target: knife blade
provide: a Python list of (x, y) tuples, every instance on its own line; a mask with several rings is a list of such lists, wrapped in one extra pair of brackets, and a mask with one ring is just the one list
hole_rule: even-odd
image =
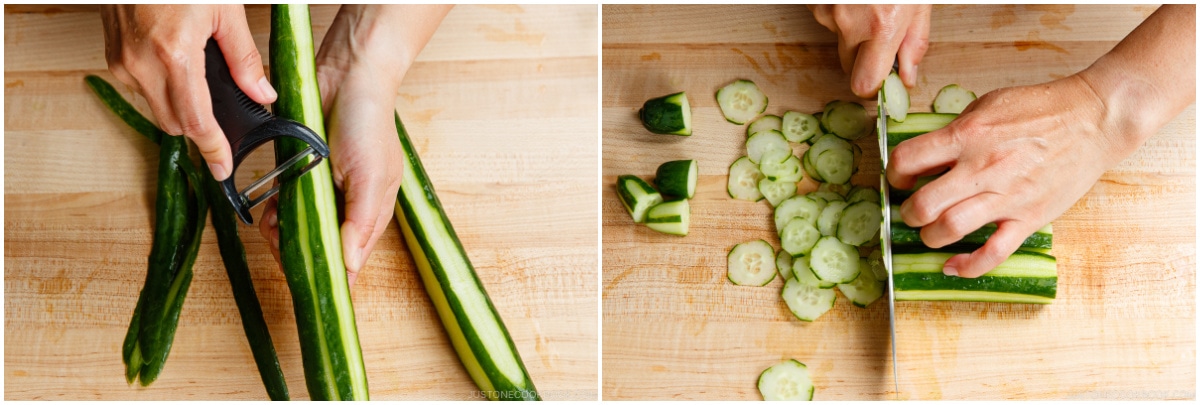
[(880, 231), (880, 238), (881, 256), (887, 275), (888, 312), (889, 316), (889, 329), (891, 337), (891, 351), (893, 367), (893, 375), (895, 395), (899, 398), (897, 362), (896, 353), (894, 280), (892, 261), (891, 231), (890, 227), (891, 219), (889, 190), (886, 173), (889, 155), (887, 150), (888, 142), (887, 126), (888, 116), (884, 91), (882, 86), (877, 95), (878, 114), (877, 125), (878, 139), (882, 164), (880, 173), (881, 179), (880, 188), (881, 198), (882, 220)]

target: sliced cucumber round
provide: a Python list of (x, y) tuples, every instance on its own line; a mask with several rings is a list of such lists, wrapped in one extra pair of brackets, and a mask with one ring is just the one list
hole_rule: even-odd
[(875, 249), (868, 255), (867, 260), (868, 266), (878, 280), (887, 280), (886, 268), (884, 265), (882, 258), (882, 253), (880, 249)]
[(861, 201), (870, 201), (878, 204), (880, 202), (881, 198), (880, 192), (876, 189), (863, 187), (855, 187), (846, 197), (846, 201), (850, 203), (855, 203)]
[(817, 227), (822, 236), (833, 236), (837, 234), (837, 229), (844, 210), (849, 205), (843, 201), (831, 201), (822, 211), (817, 221)]
[(785, 152), (787, 157), (781, 162), (774, 162), (773, 159), (778, 157), (779, 152), (773, 151), (768, 154), (763, 156), (763, 160), (760, 164), (759, 168), (761, 173), (767, 178), (774, 181), (783, 181), (798, 182), (803, 179), (801, 164), (800, 160), (789, 152)]
[(832, 282), (824, 281), (817, 278), (811, 269), (810, 258), (806, 256), (793, 258), (792, 276), (801, 282), (816, 285), (822, 289), (829, 289), (834, 288), (837, 284)]
[(844, 197), (848, 196), (849, 193), (854, 187), (848, 184), (826, 183), (820, 183), (816, 191), (829, 192), (836, 193)]
[(935, 97), (932, 108), (934, 113), (946, 113), (959, 114), (972, 102), (978, 98), (975, 93), (965, 89), (956, 84), (951, 84), (942, 88)]
[(789, 142), (799, 143), (804, 142), (816, 135), (821, 133), (820, 125), (817, 119), (813, 115), (792, 111), (786, 111), (781, 120), (781, 131)]
[(880, 204), (869, 201), (860, 201), (846, 207), (839, 219), (836, 232), (837, 238), (844, 243), (855, 246), (861, 246), (873, 238), (880, 230), (882, 218), (882, 210)]
[(814, 198), (818, 198), (826, 202), (826, 203), (836, 201), (844, 201), (844, 198), (839, 194), (831, 192), (821, 191), (816, 191), (806, 194), (809, 196)]
[(856, 306), (865, 308), (872, 303), (882, 297), (885, 283), (876, 278), (873, 271), (865, 270), (869, 265), (866, 258), (859, 258), (859, 266), (864, 269), (852, 282), (837, 285), (838, 289)]
[(784, 281), (792, 277), (793, 261), (793, 257), (784, 250), (780, 250), (776, 256), (776, 268), (780, 276)]
[(780, 232), (781, 244), (783, 249), (793, 256), (808, 255), (821, 236), (818, 230), (806, 220), (802, 218), (794, 218), (787, 222)]
[(849, 182), (850, 178), (854, 171), (855, 167), (852, 150), (834, 148), (823, 152), (812, 162), (818, 174), (828, 183), (845, 184)]
[(768, 201), (773, 208), (783, 201), (795, 195), (797, 187), (796, 182), (790, 181), (773, 181), (766, 178), (759, 180), (758, 187), (759, 191)]
[(657, 168), (656, 175), (654, 182), (661, 193), (670, 196), (679, 196), (690, 199), (694, 196), (695, 188), (698, 177), (698, 170), (697, 161), (688, 159), (690, 160), (682, 160), (672, 161), (664, 163)]
[(776, 275), (774, 256), (774, 251), (770, 244), (761, 239), (736, 245), (728, 254), (727, 277), (734, 285), (761, 286), (768, 284)]
[(636, 223), (642, 223), (645, 219), (646, 213), (651, 207), (660, 203), (663, 201), (661, 194), (639, 177), (632, 175), (620, 175), (617, 180), (617, 189), (619, 198)]
[(866, 114), (866, 110), (860, 103), (843, 101), (835, 101), (828, 104), (822, 118), (826, 127), (834, 134), (844, 139), (851, 140), (856, 140), (869, 133), (873, 124)]
[(892, 71), (884, 81), (882, 88), (883, 100), (878, 100), (885, 105), (888, 118), (898, 122), (904, 122), (910, 108), (910, 98), (907, 89), (895, 71)]
[(810, 147), (803, 155), (801, 159), (802, 167), (809, 177), (818, 182), (823, 182), (824, 180), (817, 172), (810, 159), (810, 151), (813, 149)]
[(810, 264), (815, 275), (822, 280), (840, 284), (852, 281), (860, 273), (858, 251), (853, 246), (845, 244), (833, 236), (824, 236), (811, 249)]
[(775, 209), (774, 214), (774, 219), (777, 232), (781, 232), (789, 220), (796, 218), (801, 218), (811, 225), (815, 226), (816, 220), (822, 209), (822, 205), (812, 199), (805, 196), (795, 196), (781, 202)]
[(780, 131), (774, 130), (769, 130), (757, 133), (748, 138), (746, 142), (747, 155), (753, 163), (759, 163), (764, 155), (772, 151), (784, 151), (790, 154), (792, 150)]
[(787, 360), (767, 368), (759, 375), (758, 388), (764, 399), (769, 401), (780, 400), (798, 400), (811, 401), (815, 391), (808, 369), (804, 364), (794, 360)]
[(727, 191), (730, 197), (738, 200), (757, 201), (763, 199), (763, 195), (758, 191), (758, 181), (764, 178), (756, 163), (752, 162), (748, 157), (743, 156), (735, 161), (729, 168), (729, 174), (727, 182)]
[(782, 121), (781, 117), (773, 115), (764, 115), (751, 122), (747, 129), (747, 137), (751, 136), (754, 134), (768, 130), (774, 130), (779, 131), (782, 127)]
[(751, 80), (738, 80), (721, 88), (716, 94), (718, 105), (727, 121), (741, 125), (753, 119), (764, 111), (768, 104), (768, 98)]
[(800, 282), (796, 277), (786, 281), (781, 296), (792, 313), (797, 319), (808, 322), (814, 321), (833, 307), (836, 299), (836, 294), (832, 288), (822, 289), (816, 284)]
[(661, 134), (668, 134), (690, 136), (692, 132), (691, 125), (691, 111), (687, 96), (682, 92), (651, 99), (645, 102), (638, 114), (645, 128), (651, 132)]
[(658, 232), (675, 235), (686, 236), (688, 233), (690, 218), (690, 207), (687, 199), (682, 199), (674, 201), (661, 203), (650, 208), (647, 214), (645, 223), (650, 228)]

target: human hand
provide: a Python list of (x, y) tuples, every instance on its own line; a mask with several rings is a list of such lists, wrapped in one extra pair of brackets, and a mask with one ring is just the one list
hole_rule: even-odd
[(838, 35), (839, 55), (843, 70), (851, 75), (851, 90), (859, 97), (866, 99), (874, 98), (882, 83), (889, 73), (895, 59), (899, 59), (899, 76), (906, 87), (915, 87), (917, 67), (928, 48), (931, 5), (827, 5), (808, 5), (818, 22)]
[(106, 57), (110, 70), (118, 80), (132, 87), (146, 98), (161, 128), (169, 134), (186, 136), (195, 142), (216, 180), (225, 180), (233, 171), (233, 161), (228, 140), (214, 119), (209, 91), (205, 77), (205, 45), (210, 37), (215, 39), (222, 50), (234, 81), (245, 94), (258, 103), (268, 104), (278, 96), (265, 77), (261, 59), (247, 25), (244, 8), (239, 5), (105, 5), (100, 8), (105, 27)]
[[(394, 121), (396, 93), (405, 74), (450, 7), (446, 6), (347, 6), (339, 11), (317, 55), (317, 76), (322, 99), (331, 154), (330, 159), (335, 186), (343, 192), (345, 207), (341, 234), (348, 281), (352, 286), (392, 216), (403, 170), (403, 155)], [(272, 199), (266, 205), (259, 230), (270, 240), (273, 253), (278, 261), (277, 201)], [(383, 27), (405, 27), (403, 32), (386, 32)]]

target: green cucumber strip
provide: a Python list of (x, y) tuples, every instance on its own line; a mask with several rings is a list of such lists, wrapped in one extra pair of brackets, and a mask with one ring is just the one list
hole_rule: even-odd
[(654, 184), (658, 187), (659, 192), (665, 195), (672, 196), (681, 196), (689, 199), (693, 197), (698, 177), (698, 166), (695, 160), (688, 159), (665, 162), (657, 168)]
[(160, 144), (162, 138), (168, 135), (140, 113), (120, 95), (112, 85), (98, 76), (90, 75), (85, 77), (85, 81), (105, 105), (126, 124), (155, 143)]
[(1052, 277), (994, 277), (986, 275), (975, 278), (965, 278), (935, 273), (903, 273), (894, 275), (894, 281), (897, 289), (906, 291), (919, 290), (990, 292), (1029, 295), (1051, 298), (1055, 297), (1057, 279)]
[(896, 289), (895, 294), (895, 301), (958, 301), (1039, 304), (1052, 304), (1054, 298), (1032, 295), (984, 291), (925, 290), (900, 290)]
[(645, 102), (642, 108), (639, 112), (639, 116), (645, 128), (652, 133), (690, 136), (692, 132), (691, 125), (691, 110), (687, 97), (684, 91), (651, 99)]
[(395, 213), (426, 290), (430, 297), (460, 359), (479, 389), (490, 399), (540, 400), (512, 339), (470, 261), (454, 229), (446, 215), (423, 166), (397, 113), (396, 128), (405, 155), (403, 177), (395, 209)]
[[(334, 188), (329, 161), (323, 161), (306, 174), (280, 185), (278, 196), (278, 221), (281, 262), (292, 297), (309, 396), (315, 400), (366, 400), (370, 398), (344, 262)], [(297, 121), (324, 137), (324, 118), (316, 75), (314, 47), (308, 6), (273, 5), (271, 16), (270, 55), (270, 72), (278, 97), (273, 109), (277, 116)], [(281, 162), (298, 154), (308, 145), (296, 139), (280, 138), (275, 141), (276, 162)], [(308, 165), (314, 157), (308, 156), (296, 165)]]
[[(996, 277), (1020, 277), (1057, 278), (1056, 260), (1053, 256), (1032, 252), (1017, 251), (993, 270), (986, 275)], [(938, 251), (926, 249), (926, 253), (900, 253), (893, 255), (893, 274), (914, 273), (927, 273), (942, 274), (942, 267), (947, 260), (959, 252)]]
[(887, 126), (889, 148), (893, 147), (906, 140), (930, 132), (940, 129), (946, 126), (958, 116), (958, 114), (924, 113), (910, 113), (903, 123), (890, 119), (889, 118)]
[[(891, 226), (891, 238), (894, 245), (901, 246), (925, 246), (920, 237), (920, 228), (910, 227), (901, 222), (893, 222)], [(987, 242), (997, 228), (995, 224), (989, 224), (968, 234), (959, 241), (947, 246), (952, 249), (973, 248), (978, 248)], [(1052, 233), (1035, 232), (1025, 239), (1019, 247), (1026, 248), (1051, 249), (1053, 237)]]

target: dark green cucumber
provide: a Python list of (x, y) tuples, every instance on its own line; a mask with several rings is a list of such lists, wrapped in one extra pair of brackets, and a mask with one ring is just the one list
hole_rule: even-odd
[(1057, 278), (1056, 259), (1052, 256), (1038, 253), (1018, 251), (990, 272), (978, 278), (966, 278), (943, 275), (942, 268), (946, 260), (958, 253), (928, 250), (923, 253), (898, 253), (893, 256), (895, 295), (896, 300), (915, 300), (978, 301), (1020, 303), (1050, 304), (1056, 296)]
[(108, 82), (97, 76), (89, 75), (85, 77), (85, 81), (105, 105), (126, 124), (155, 143), (159, 145), (162, 137), (169, 136), (141, 114), (118, 93)]
[(888, 139), (888, 146), (893, 147), (906, 140), (917, 136), (943, 128), (956, 118), (959, 114), (933, 113), (909, 113), (904, 122), (898, 122), (889, 118), (887, 125)]
[(460, 359), (481, 392), (490, 399), (523, 400), (541, 400), (502, 320), (486, 292), (442, 207), (424, 168), (397, 113), (396, 128), (405, 155), (402, 181), (395, 208), (395, 214), (424, 285)]
[(639, 116), (645, 128), (654, 133), (687, 136), (692, 135), (691, 122), (691, 110), (687, 97), (684, 92), (680, 92), (647, 100), (639, 112)]
[[(281, 185), (278, 194), (278, 223), (282, 266), (292, 297), (309, 396), (315, 400), (368, 400), (368, 388), (343, 256), (333, 181), (329, 162), (325, 160), (306, 174)], [(297, 121), (324, 137), (323, 113), (316, 75), (313, 37), (308, 6), (273, 5), (271, 16), (270, 53), (270, 72), (278, 97), (273, 110), (277, 116)], [(282, 162), (300, 153), (307, 145), (299, 140), (284, 138), (275, 140), (276, 162)], [(313, 157), (309, 156), (296, 165), (308, 165)]]
[(698, 169), (696, 161), (691, 159), (666, 162), (658, 167), (654, 183), (661, 194), (671, 196), (680, 196), (689, 199), (693, 197), (698, 176)]
[[(920, 228), (915, 228), (893, 221), (891, 228), (891, 237), (893, 245), (900, 246), (925, 246), (920, 237)], [(948, 247), (954, 248), (977, 248), (983, 245), (997, 229), (996, 225), (989, 224), (964, 236), (961, 240)], [(1020, 245), (1024, 248), (1031, 248), (1050, 249), (1052, 245), (1053, 234), (1039, 231), (1032, 234)]]

